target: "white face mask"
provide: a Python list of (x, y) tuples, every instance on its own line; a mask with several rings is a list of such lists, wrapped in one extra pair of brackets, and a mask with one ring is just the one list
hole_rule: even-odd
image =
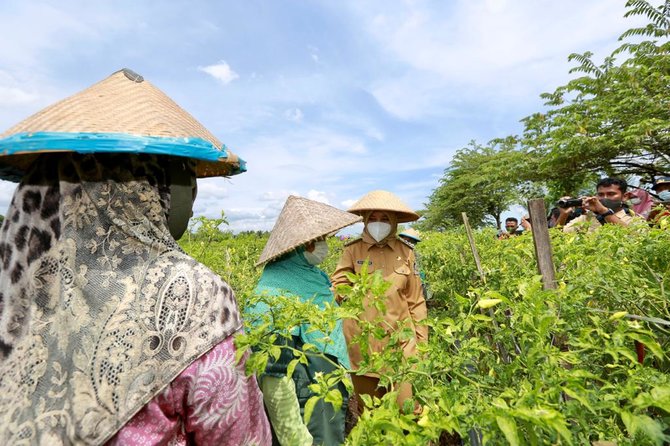
[(327, 256), (329, 251), (328, 244), (324, 239), (320, 241), (316, 241), (314, 245), (314, 249), (312, 252), (304, 251), (304, 255), (306, 260), (312, 265), (317, 265), (323, 262)]
[(368, 232), (372, 237), (375, 241), (379, 242), (383, 240), (390, 234), (391, 230), (391, 225), (386, 222), (369, 222), (366, 227)]
[(670, 201), (670, 190), (666, 190), (658, 193), (658, 196), (660, 200), (665, 201)]

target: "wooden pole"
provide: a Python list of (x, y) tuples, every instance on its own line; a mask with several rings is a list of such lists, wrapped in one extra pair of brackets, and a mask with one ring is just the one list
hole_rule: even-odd
[(548, 225), (546, 217), (546, 210), (543, 199), (533, 199), (528, 201), (528, 207), (530, 216), (535, 252), (539, 271), (542, 277), (544, 289), (557, 289), (552, 253), (551, 241), (549, 236)]
[(478, 252), (475, 243), (471, 227), (470, 227), (468, 218), (466, 213), (462, 211), (462, 217), (471, 249), (476, 265), (480, 278), (485, 284), (486, 282), (485, 274), (483, 270)]
[[(468, 218), (466, 213), (462, 212), (462, 217), (470, 245), (480, 278), (486, 284), (486, 279), (484, 271), (482, 267), (480, 259)], [(504, 363), (509, 364), (511, 360), (506, 350), (502, 344), (496, 343), (499, 352)], [(488, 308), (489, 318), (490, 316), (495, 331), (499, 331), (499, 327), (495, 319), (493, 308)], [(480, 308), (480, 311), (483, 315), (484, 310)]]

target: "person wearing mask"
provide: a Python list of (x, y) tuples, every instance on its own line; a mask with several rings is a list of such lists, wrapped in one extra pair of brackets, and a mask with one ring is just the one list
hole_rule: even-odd
[[(286, 446), (309, 445), (338, 445), (344, 443), (345, 415), (348, 400), (346, 390), (341, 383), (337, 386), (343, 396), (343, 406), (336, 412), (331, 404), (322, 400), (318, 401), (307, 424), (303, 420), (305, 405), (313, 393), (307, 386), (315, 382), (315, 374), (332, 372), (337, 366), (350, 367), (341, 321), (337, 320), (333, 331), (327, 335), (329, 342), (324, 342), (325, 334), (306, 323), (300, 323), (289, 333), (279, 333), (280, 344), (283, 348), (278, 361), (270, 360), (260, 380), (266, 407), (273, 428), (275, 444)], [(328, 253), (328, 245), (325, 238), (344, 227), (360, 221), (361, 217), (312, 200), (295, 196), (289, 196), (274, 226), (257, 264), (263, 266), (263, 272), (253, 294), (264, 297), (247, 309), (247, 319), (254, 326), (265, 321), (271, 311), (273, 297), (280, 296), (290, 297), (302, 302), (312, 303), (322, 310), (327, 305), (336, 305), (329, 278), (317, 265), (323, 262)], [(317, 351), (306, 352), (308, 364), (298, 363), (292, 375), (288, 377), (288, 365), (294, 358), (293, 349), (301, 350), (306, 343), (316, 346)]]
[(659, 201), (656, 206), (657, 207), (652, 209), (648, 217), (648, 219), (651, 223), (658, 226), (662, 220), (666, 220), (670, 215), (670, 176), (664, 176), (657, 179), (652, 186), (655, 194)]
[(518, 236), (524, 233), (524, 230), (519, 226), (519, 222), (517, 218), (513, 217), (508, 217), (505, 221), (505, 231), (500, 232), (497, 237), (499, 239), (505, 239), (509, 238), (513, 236)]
[(582, 208), (587, 212), (565, 224), (568, 217), (575, 209), (571, 207), (565, 208), (560, 208), (561, 214), (556, 225), (562, 226), (564, 223), (563, 232), (575, 232), (581, 228), (586, 227), (588, 231), (594, 231), (606, 224), (613, 224), (623, 226), (629, 226), (636, 218), (632, 212), (628, 209), (624, 202), (628, 198), (627, 189), (628, 185), (624, 179), (616, 178), (604, 178), (599, 181), (596, 186), (597, 196), (582, 197)]
[[(427, 316), (427, 307), (422, 291), (421, 283), (412, 246), (396, 236), (397, 224), (418, 220), (418, 215), (405, 204), (395, 195), (387, 191), (378, 190), (368, 193), (351, 206), (347, 211), (363, 216), (364, 226), (362, 236), (346, 245), (332, 278), (333, 285), (350, 284), (347, 273), (360, 273), (362, 266), (366, 264), (369, 273), (380, 271), (384, 279), (392, 284), (385, 295), (386, 312), (380, 315), (372, 303), (373, 296), (369, 296), (363, 303), (362, 313), (358, 316), (361, 321), (376, 322), (379, 316), (383, 319), (381, 326), (388, 331), (402, 323), (408, 323), (414, 328), (414, 336), (404, 341), (401, 347), (405, 357), (416, 356), (418, 342), (428, 342), (428, 328), (421, 323)], [(372, 372), (351, 375), (357, 397), (359, 410), (365, 406), (360, 395), (381, 396), (388, 390), (379, 386), (379, 374)], [(346, 319), (344, 323), (344, 331), (347, 342), (352, 369), (358, 370), (363, 360), (363, 354), (355, 339), (361, 334), (362, 330), (357, 321)], [(398, 383), (398, 402), (401, 407), (413, 398), (411, 383)], [(381, 352), (387, 347), (387, 340), (369, 339), (370, 353)]]
[(111, 444), (115, 445), (168, 444), (268, 445), (272, 439), (256, 378), (245, 376), (245, 356), (237, 363), (233, 338), (243, 327), (233, 290), (216, 274), (184, 253), (175, 241), (186, 229), (196, 191), (196, 177), (237, 174), (244, 165), (197, 121), (139, 75), (125, 68), (82, 92), (46, 108), (0, 135), (0, 172), (3, 178), (19, 181), (0, 233), (0, 405), (0, 444)]
[(646, 190), (639, 188), (635, 188), (629, 192), (629, 201), (630, 209), (637, 215), (643, 218), (647, 219), (654, 205), (654, 200), (650, 193)]

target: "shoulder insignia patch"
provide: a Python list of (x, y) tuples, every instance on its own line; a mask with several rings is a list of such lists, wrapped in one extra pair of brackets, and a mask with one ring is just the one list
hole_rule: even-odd
[(411, 249), (414, 249), (415, 247), (415, 245), (404, 239), (400, 237), (397, 237), (397, 241), (398, 240), (407, 246)]

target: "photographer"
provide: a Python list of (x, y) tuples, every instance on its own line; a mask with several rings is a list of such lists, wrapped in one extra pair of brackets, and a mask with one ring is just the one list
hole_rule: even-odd
[[(627, 226), (635, 219), (634, 214), (625, 206), (624, 201), (628, 196), (627, 191), (628, 186), (625, 180), (617, 178), (603, 178), (596, 185), (597, 196), (583, 197), (576, 199), (563, 199), (559, 201), (560, 215), (557, 222), (557, 227), (565, 224), (563, 232), (575, 232), (581, 227), (587, 226), (590, 233), (606, 223)], [(587, 212), (575, 218), (566, 224), (567, 219), (577, 206)]]

